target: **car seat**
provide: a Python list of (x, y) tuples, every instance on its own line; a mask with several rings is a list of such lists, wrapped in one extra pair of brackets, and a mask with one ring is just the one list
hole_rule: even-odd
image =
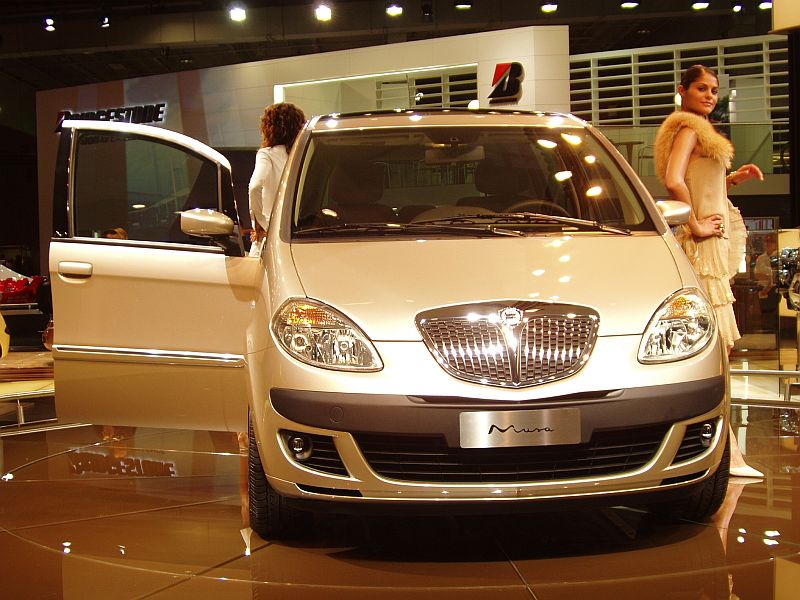
[(329, 197), (334, 203), (331, 207), (338, 215), (342, 222), (360, 223), (379, 222), (396, 222), (397, 218), (391, 207), (379, 203), (384, 191), (384, 169), (382, 165), (361, 160), (350, 159), (336, 164), (331, 174), (328, 191)]
[(457, 201), (458, 205), (475, 206), (489, 209), (498, 212), (502, 212), (509, 206), (526, 198), (523, 193), (528, 187), (527, 175), (524, 169), (490, 161), (482, 161), (477, 165), (474, 176), (476, 189), (484, 195), (478, 196), (466, 196)]

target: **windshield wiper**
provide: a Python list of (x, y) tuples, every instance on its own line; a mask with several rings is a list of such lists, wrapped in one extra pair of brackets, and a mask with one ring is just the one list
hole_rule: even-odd
[(574, 217), (564, 217), (557, 215), (547, 215), (540, 213), (522, 212), (520, 213), (471, 213), (438, 219), (430, 219), (414, 222), (418, 224), (461, 223), (477, 223), (489, 220), (494, 224), (501, 223), (540, 223), (560, 225), (570, 225), (575, 227), (625, 235), (631, 235), (631, 230), (613, 225), (607, 225), (598, 221), (591, 221), (587, 219), (578, 219)]
[(344, 223), (308, 228), (296, 231), (295, 235), (304, 237), (322, 234), (376, 233), (384, 234), (426, 232), (458, 233), (476, 235), (483, 235), (488, 234), (502, 236), (524, 236), (524, 233), (516, 230), (497, 227), (493, 224), (461, 225), (440, 220), (436, 222), (394, 223), (377, 222), (369, 223)]
[(518, 213), (499, 213), (493, 214), (479, 213), (459, 215), (444, 218), (421, 221), (416, 223), (434, 224), (439, 223), (469, 223), (490, 220), (495, 224), (502, 223), (535, 223), (569, 225), (578, 228), (589, 229), (624, 235), (631, 235), (630, 229), (615, 226), (589, 220), (570, 217), (527, 212)]
[(417, 224), (424, 224), (422, 225), (433, 224), (462, 223), (476, 223), (480, 221), (495, 220), (498, 213), (489, 212), (487, 213), (466, 213), (432, 219), (417, 220), (412, 223)]
[(520, 213), (498, 213), (502, 218), (509, 218), (514, 222), (525, 222), (530, 220), (532, 222), (550, 222), (571, 225), (581, 228), (588, 228), (610, 233), (625, 235), (631, 235), (632, 233), (630, 229), (615, 226), (606, 224), (596, 221), (571, 217), (555, 215), (548, 215), (537, 213), (524, 212)]

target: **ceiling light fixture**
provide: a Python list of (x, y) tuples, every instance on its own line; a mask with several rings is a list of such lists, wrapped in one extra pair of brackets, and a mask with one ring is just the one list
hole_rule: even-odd
[(556, 12), (558, 8), (558, 4), (554, 0), (546, 1), (542, 3), (540, 8), (541, 12), (546, 13), (551, 13)]
[(44, 22), (44, 29), (49, 32), (51, 32), (55, 31), (55, 21), (54, 19), (50, 17), (46, 17), (43, 22)]
[(230, 19), (235, 22), (241, 22), (245, 21), (247, 17), (245, 5), (241, 2), (233, 2), (228, 5), (228, 8)]
[(697, 10), (704, 10), (708, 8), (709, 6), (709, 2), (703, 1), (692, 2), (692, 9)]
[(454, 0), (454, 5), (455, 9), (460, 10), (470, 10), (472, 7), (472, 0)]
[(385, 11), (387, 15), (392, 16), (390, 17), (395, 17), (399, 16), (403, 14), (403, 9), (402, 5), (398, 3), (393, 2), (387, 6)]
[(734, 0), (731, 4), (731, 8), (732, 12), (736, 13), (740, 13), (743, 11), (744, 7), (742, 2), (740, 1)]
[(633, 9), (638, 7), (639, 6), (639, 2), (635, 1), (624, 1), (619, 5), (623, 9)]
[(772, 9), (772, 4), (774, 4), (770, 1), (763, 1), (759, 3), (758, 8), (762, 10), (768, 10)]
[(316, 19), (319, 21), (326, 22), (332, 20), (332, 9), (326, 3), (322, 2), (314, 9)]
[(110, 27), (110, 18), (107, 16), (102, 16), (98, 21), (98, 26), (102, 28), (106, 28)]

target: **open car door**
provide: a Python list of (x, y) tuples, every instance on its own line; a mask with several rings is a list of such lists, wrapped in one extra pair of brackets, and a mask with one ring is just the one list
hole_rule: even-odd
[(238, 431), (245, 431), (249, 380), (246, 358), (246, 336), (263, 278), (260, 260), (244, 256), (233, 194), (230, 163), (220, 153), (188, 137), (156, 127), (109, 122), (65, 121), (62, 126), (54, 199), (55, 237), (51, 240), (49, 261), (55, 326), (53, 348), (57, 414), (60, 421)]

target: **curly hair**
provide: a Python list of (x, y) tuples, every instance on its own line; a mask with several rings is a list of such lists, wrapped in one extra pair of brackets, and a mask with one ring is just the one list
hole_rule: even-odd
[(260, 128), (262, 136), (262, 147), (284, 145), (290, 150), (298, 134), (304, 125), (306, 118), (302, 110), (293, 104), (289, 103), (278, 103), (266, 107), (260, 121)]

